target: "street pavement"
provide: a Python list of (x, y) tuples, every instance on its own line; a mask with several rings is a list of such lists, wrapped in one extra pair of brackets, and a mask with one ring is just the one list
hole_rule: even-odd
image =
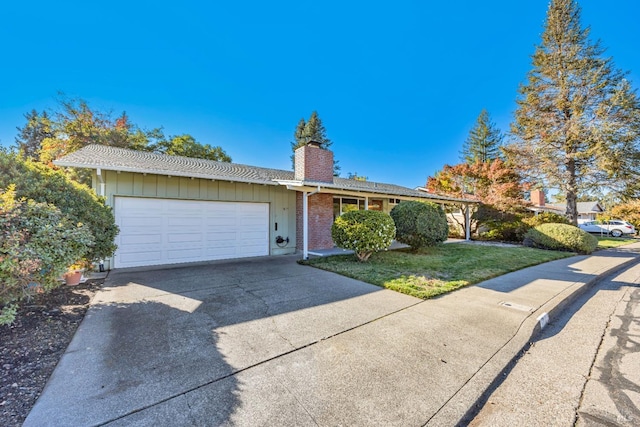
[(30, 426), (278, 425), (377, 425), (394, 426), (421, 425), (448, 426), (463, 423), (509, 364), (549, 320), (553, 321), (572, 300), (586, 291), (604, 275), (638, 262), (638, 243), (624, 249), (568, 258), (521, 270), (430, 300), (424, 301), (321, 270), (297, 264), (294, 256), (270, 257), (203, 264), (179, 268), (114, 270), (98, 293), (70, 345), (24, 424)]
[(507, 375), (502, 383), (491, 395), (470, 425), (474, 427), (527, 425), (552, 426), (640, 426), (640, 314), (640, 265), (636, 264), (622, 272), (612, 275), (600, 282), (570, 305), (535, 340)]

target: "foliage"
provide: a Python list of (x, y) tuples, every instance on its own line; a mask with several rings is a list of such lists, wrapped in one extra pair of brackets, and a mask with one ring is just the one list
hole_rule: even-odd
[(501, 152), (500, 148), (504, 137), (494, 123), (491, 122), (487, 109), (483, 109), (477, 119), (475, 124), (464, 143), (461, 153), (461, 161), (471, 165), (477, 162), (490, 162), (501, 157)]
[[(25, 115), (27, 122), (22, 128), (18, 128), (20, 133), (16, 140), (18, 148), (24, 157), (37, 160), (55, 169), (53, 161), (90, 144), (106, 145), (137, 150), (149, 150), (162, 153), (230, 162), (231, 158), (220, 147), (201, 144), (188, 134), (166, 138), (161, 128), (143, 130), (131, 122), (126, 112), (114, 118), (111, 112), (105, 112), (93, 108), (83, 99), (66, 97), (62, 94), (57, 100), (59, 106), (50, 114), (44, 112), (40, 114), (35, 110)], [(65, 170), (72, 179), (88, 185), (91, 183), (91, 170), (70, 168)]]
[(517, 109), (512, 127), (514, 143), (504, 151), (521, 172), (533, 181), (544, 183), (547, 187), (556, 188), (567, 197), (567, 215), (573, 224), (577, 223), (576, 197), (582, 191), (607, 187), (622, 192), (632, 191), (640, 171), (640, 100), (623, 73), (615, 68), (611, 58), (603, 57), (604, 51), (599, 42), (593, 43), (588, 39), (589, 28), (582, 28), (580, 21), (580, 9), (576, 0), (552, 0), (549, 6), (541, 44), (537, 47), (533, 56), (533, 68), (528, 74), (528, 81), (521, 86)]
[(568, 224), (569, 222), (567, 218), (561, 215), (549, 212), (544, 212), (537, 215), (533, 215), (526, 211), (510, 212), (501, 211), (489, 205), (480, 205), (474, 213), (473, 218), (478, 224), (483, 231), (480, 235), (481, 240), (493, 240), (498, 241), (521, 242), (524, 238), (526, 232), (531, 228), (544, 223), (561, 223)]
[(596, 248), (598, 244), (597, 238), (582, 230), (570, 224), (565, 224), (545, 223), (530, 229), (525, 235), (524, 242), (525, 246), (529, 246), (546, 249), (571, 251), (586, 254), (592, 253)]
[[(453, 166), (445, 165), (442, 170), (433, 177), (428, 178), (426, 185), (428, 191), (437, 194), (458, 198), (475, 199), (498, 210), (505, 211), (520, 211), (525, 204), (524, 193), (527, 186), (522, 183), (519, 175), (500, 158), (489, 162), (482, 162), (478, 161), (472, 164), (463, 163)], [(470, 233), (475, 232), (481, 224), (477, 223), (478, 218), (477, 212), (471, 215)], [(471, 206), (461, 203), (455, 205), (465, 215)], [(461, 229), (466, 234), (465, 224), (458, 221), (455, 216), (451, 216)]]
[(609, 211), (611, 216), (615, 219), (619, 219), (624, 220), (632, 224), (637, 229), (635, 230), (640, 230), (640, 199), (635, 199), (615, 206)]
[[(303, 117), (299, 121), (294, 132), (294, 140), (291, 144), (292, 151), (295, 152), (299, 148), (307, 144), (308, 142), (313, 141), (320, 143), (320, 148), (327, 150), (330, 148), (333, 143), (326, 135), (326, 130), (317, 112), (313, 110), (308, 121), (305, 121)], [(339, 176), (340, 168), (337, 161), (334, 158), (334, 176)], [(295, 155), (291, 155), (292, 168), (295, 168)]]
[(53, 205), (45, 203), (37, 203), (32, 200), (16, 199), (15, 186), (10, 185), (5, 192), (0, 192), (0, 232), (2, 236), (0, 243), (0, 303), (3, 307), (2, 314), (2, 322), (11, 323), (15, 314), (15, 302), (28, 298), (39, 288), (46, 292), (59, 285), (58, 279), (68, 266), (84, 256), (93, 244), (93, 237), (87, 226), (81, 223), (75, 224)]
[(365, 210), (363, 211), (354, 211), (348, 212), (336, 218), (331, 231), (333, 240), (337, 246), (341, 248), (354, 250), (359, 261), (366, 262), (373, 252), (388, 249), (392, 242), (396, 232), (394, 222), (388, 214), (380, 211)]
[(15, 139), (16, 145), (21, 156), (35, 160), (39, 159), (42, 142), (46, 139), (55, 137), (52, 128), (52, 122), (45, 110), (42, 114), (33, 109), (31, 112), (24, 115), (27, 122), (22, 128), (18, 127), (19, 134)]
[(483, 240), (518, 242), (522, 241), (525, 232), (527, 231), (528, 227), (523, 221), (524, 216), (523, 212), (510, 212), (500, 210), (490, 205), (480, 204), (474, 212), (471, 218), (477, 223), (478, 228), (481, 232), (479, 238)]
[(105, 205), (104, 199), (97, 196), (90, 188), (68, 179), (62, 171), (51, 169), (37, 162), (21, 160), (17, 155), (0, 152), (0, 189), (6, 189), (11, 184), (15, 184), (17, 198), (31, 199), (37, 202), (53, 204), (72, 222), (85, 224), (93, 236), (95, 243), (85, 255), (86, 260), (93, 261), (111, 256), (116, 248), (114, 241), (118, 231), (111, 208)]
[(414, 250), (436, 245), (445, 241), (448, 236), (448, 225), (446, 216), (441, 206), (431, 202), (403, 201), (394, 207), (390, 213), (396, 227), (396, 241), (407, 244)]
[(437, 173), (435, 177), (429, 177), (426, 184), (428, 191), (437, 194), (460, 198), (474, 198), (486, 204), (492, 205), (499, 209), (506, 210), (518, 209), (525, 205), (524, 192), (526, 186), (522, 184), (520, 175), (511, 167), (499, 158), (488, 162), (477, 162), (473, 164), (464, 163), (452, 166), (445, 165), (441, 171)]
[(553, 223), (570, 224), (570, 221), (564, 216), (556, 213), (550, 212), (542, 212), (537, 215), (531, 216), (522, 220), (528, 226), (532, 228), (542, 224), (549, 223)]
[(353, 173), (349, 172), (347, 174), (347, 178), (350, 179), (352, 179), (358, 181), (368, 181), (368, 177), (359, 175), (358, 174), (357, 172)]
[(173, 137), (169, 140), (164, 139), (155, 144), (150, 147), (151, 151), (163, 154), (204, 159), (225, 162), (231, 162), (231, 157), (219, 146), (213, 147), (208, 144), (204, 145), (197, 142), (193, 136), (186, 134)]
[(506, 273), (552, 260), (571, 256), (566, 252), (543, 251), (531, 248), (484, 246), (462, 243), (440, 245), (415, 252), (404, 250), (383, 251), (373, 254), (367, 263), (354, 262), (352, 256), (342, 256), (320, 257), (307, 261), (310, 265), (420, 298), (430, 298), (458, 288), (483, 281)]

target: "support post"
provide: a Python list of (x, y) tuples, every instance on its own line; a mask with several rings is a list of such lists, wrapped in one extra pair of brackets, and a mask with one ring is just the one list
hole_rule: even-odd
[(465, 208), (465, 236), (465, 240), (469, 241), (470, 239), (470, 205), (466, 203)]
[(306, 260), (308, 259), (308, 192), (304, 191), (303, 194), (303, 259)]

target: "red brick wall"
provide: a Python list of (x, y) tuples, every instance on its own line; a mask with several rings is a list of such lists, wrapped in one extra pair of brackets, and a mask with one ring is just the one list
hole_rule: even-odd
[(295, 180), (302, 180), (326, 182), (333, 182), (333, 152), (323, 149), (311, 144), (308, 144), (295, 150)]
[[(333, 248), (334, 244), (331, 237), (331, 227), (333, 223), (333, 195), (325, 193), (318, 193), (308, 197), (308, 230), (309, 234), (308, 241), (308, 250)], [(298, 192), (296, 196), (296, 246), (299, 251), (303, 251), (303, 193)]]

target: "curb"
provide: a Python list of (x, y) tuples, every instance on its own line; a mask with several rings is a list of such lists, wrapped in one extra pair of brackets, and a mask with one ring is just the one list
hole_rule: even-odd
[(523, 353), (527, 351), (534, 340), (548, 324), (561, 314), (565, 308), (603, 279), (640, 262), (640, 256), (636, 253), (634, 257), (611, 268), (604, 270), (586, 282), (576, 282), (549, 300), (525, 319), (520, 326), (517, 333), (481, 367), (457, 393), (451, 398), (449, 402), (423, 425), (427, 426), (465, 426), (469, 424), (491, 395), (509, 373)]

